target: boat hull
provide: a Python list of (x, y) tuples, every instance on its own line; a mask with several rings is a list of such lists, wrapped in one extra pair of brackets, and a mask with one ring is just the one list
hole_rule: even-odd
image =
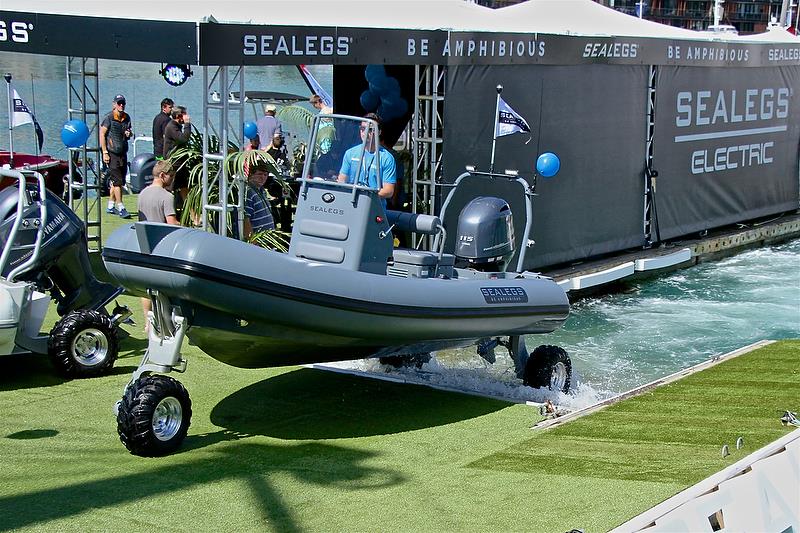
[(403, 278), (359, 272), (297, 258), (199, 230), (149, 223), (137, 223), (112, 233), (104, 249), (104, 260), (109, 273), (130, 292), (143, 295), (149, 287), (167, 296), (189, 322), (187, 337), (210, 356), (239, 367), (263, 367), (414, 353), (467, 344), (484, 337), (550, 332), (561, 326), (568, 314), (568, 302), (564, 291), (550, 279), (530, 275), (516, 278), (482, 279)]

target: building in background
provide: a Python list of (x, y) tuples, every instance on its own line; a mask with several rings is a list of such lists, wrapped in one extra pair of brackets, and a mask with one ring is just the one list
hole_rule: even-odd
[[(667, 25), (696, 30), (704, 30), (714, 23), (714, 0), (645, 0), (643, 18)], [(757, 33), (766, 31), (768, 23), (773, 19), (778, 20), (784, 0), (727, 0), (724, 4), (724, 13), (720, 23), (734, 26), (740, 34)], [(594, 0), (601, 4), (634, 16), (639, 16), (639, 0)], [(476, 0), (476, 3), (495, 8), (518, 3), (523, 0)], [(797, 8), (797, 0), (792, 0), (793, 10), (795, 14), (792, 18), (792, 26), (794, 26)]]

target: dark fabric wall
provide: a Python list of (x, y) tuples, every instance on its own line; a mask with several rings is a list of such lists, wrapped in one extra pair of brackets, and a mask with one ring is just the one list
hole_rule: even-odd
[(387, 146), (393, 146), (397, 141), (406, 127), (413, 113), (414, 99), (414, 67), (405, 65), (389, 65), (383, 66), (387, 75), (397, 79), (400, 90), (400, 96), (406, 103), (405, 112), (399, 117), (387, 117), (382, 113), (380, 108), (365, 110), (361, 101), (361, 94), (370, 87), (365, 75), (366, 65), (336, 65), (333, 69), (333, 87), (334, 109), (335, 113), (357, 116), (362, 116), (368, 112), (376, 112), (383, 120), (383, 133)]
[(657, 220), (662, 238), (666, 239), (733, 223), (796, 209), (798, 205), (798, 156), (800, 148), (800, 105), (796, 93), (800, 85), (800, 66), (762, 68), (713, 68), (660, 66), (658, 72), (654, 169), (658, 171), (656, 194)]
[[(532, 135), (518, 133), (497, 139), (495, 170), (516, 169), (524, 176), (532, 175), (539, 153), (555, 152), (561, 160), (561, 171), (555, 178), (538, 180), (533, 207), (534, 222), (532, 236), (536, 243), (527, 253), (525, 267), (529, 269), (571, 261), (642, 245), (643, 179), (645, 154), (647, 66), (580, 65), (575, 66), (448, 66), (444, 117), (443, 178), (451, 184), (467, 164), (475, 164), (478, 170), (488, 170), (491, 152), (497, 84), (504, 85), (502, 98), (531, 125)], [(514, 212), (517, 243), (521, 243), (524, 217), (518, 221), (520, 201), (507, 198)], [(490, 187), (478, 194), (495, 194), (500, 187)], [(453, 243), (455, 231), (449, 231), (448, 242)], [(457, 217), (458, 209), (448, 209), (449, 213)]]

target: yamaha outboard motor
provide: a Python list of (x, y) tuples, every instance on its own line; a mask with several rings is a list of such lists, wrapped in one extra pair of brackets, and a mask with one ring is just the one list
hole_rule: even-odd
[(506, 201), (495, 197), (477, 197), (471, 201), (464, 207), (459, 216), (457, 229), (455, 255), (458, 261), (478, 270), (492, 272), (504, 272), (514, 252), (514, 233), (511, 209)]
[(130, 164), (130, 187), (132, 192), (136, 194), (152, 183), (153, 179), (153, 168), (156, 162), (155, 155), (151, 153), (142, 153), (133, 158)]
[[(44, 236), (37, 264), (29, 271), (18, 277), (23, 280), (34, 282), (42, 292), (49, 290), (58, 303), (57, 312), (62, 316), (76, 309), (99, 309), (122, 292), (121, 288), (99, 281), (94, 277), (88, 255), (87, 241), (83, 222), (56, 196), (47, 190), (47, 217)], [(30, 204), (23, 212), (23, 222), (19, 229), (5, 269), (1, 274), (6, 277), (11, 270), (28, 258), (32, 252), (30, 245), (34, 243), (39, 223), (38, 190), (28, 184), (27, 191)], [(8, 187), (0, 191), (0, 245), (5, 246), (16, 215), (19, 192), (16, 187)]]

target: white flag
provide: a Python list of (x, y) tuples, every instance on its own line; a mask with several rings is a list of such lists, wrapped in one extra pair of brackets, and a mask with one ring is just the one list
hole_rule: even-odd
[(313, 76), (306, 65), (297, 65), (298, 70), (300, 71), (301, 75), (311, 91), (319, 96), (325, 106), (333, 108), (333, 100), (330, 95)]
[(26, 124), (33, 124), (34, 120), (33, 115), (16, 90), (12, 88), (13, 99), (12, 104), (13, 111), (12, 122), (12, 127), (15, 127)]
[(496, 117), (495, 132), (495, 138), (519, 132), (531, 132), (529, 125), (523, 117), (517, 113), (501, 98), (498, 99), (498, 116)]
[(41, 150), (43, 143), (43, 131), (30, 110), (14, 88), (12, 88), (12, 107), (11, 126), (12, 128), (26, 124), (32, 124), (34, 127), (38, 142), (39, 150)]

